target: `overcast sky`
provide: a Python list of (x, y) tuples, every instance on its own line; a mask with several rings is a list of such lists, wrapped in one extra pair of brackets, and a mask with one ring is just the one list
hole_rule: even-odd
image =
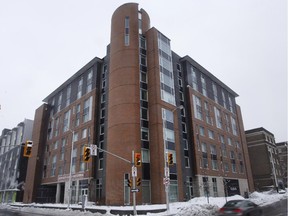
[[(155, 27), (170, 39), (172, 50), (181, 56), (189, 55), (238, 94), (237, 103), (241, 107), (245, 130), (262, 127), (275, 134), (276, 142), (287, 141), (287, 8), (286, 0), (146, 0), (135, 0), (150, 16), (151, 26)], [(106, 48), (110, 40), (110, 27), (112, 14), (118, 7), (128, 1), (118, 0), (5, 0), (0, 0), (0, 131), (5, 128), (12, 128), (25, 119), (33, 119), (35, 111), (42, 103), (43, 99), (93, 58), (97, 56), (103, 58), (106, 54)]]

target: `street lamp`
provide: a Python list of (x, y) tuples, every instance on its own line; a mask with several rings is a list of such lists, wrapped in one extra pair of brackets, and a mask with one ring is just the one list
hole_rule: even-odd
[(71, 191), (72, 175), (72, 162), (73, 158), (74, 142), (74, 134), (75, 132), (73, 130), (69, 129), (67, 129), (71, 132), (72, 132), (72, 143), (70, 157), (70, 169), (69, 174), (68, 189), (69, 190), (68, 197), (68, 204), (67, 209), (70, 209), (71, 196), (72, 190)]
[[(164, 131), (163, 131), (164, 149), (164, 179), (165, 189), (166, 201), (167, 213), (169, 213), (170, 212), (169, 199), (170, 180), (169, 177), (170, 177), (168, 161), (168, 150), (166, 144), (166, 140)], [(174, 116), (174, 112), (178, 109), (183, 109), (184, 107), (185, 106), (181, 105), (180, 106), (173, 109), (172, 112), (173, 118)], [(164, 122), (163, 120), (163, 129), (165, 129), (166, 122), (166, 118)]]
[[(64, 128), (70, 132), (72, 133), (72, 141), (70, 157), (70, 169), (69, 173), (68, 190), (69, 190), (68, 193), (68, 202), (67, 209), (70, 209), (71, 197), (72, 189), (71, 191), (72, 175), (72, 162), (73, 158), (74, 142), (74, 136), (75, 132), (76, 131), (72, 130), (65, 125), (64, 124)], [(54, 121), (54, 117), (52, 117), (53, 122)]]

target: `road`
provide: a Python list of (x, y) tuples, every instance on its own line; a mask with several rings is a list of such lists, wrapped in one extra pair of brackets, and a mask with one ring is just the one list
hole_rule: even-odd
[[(267, 206), (263, 207), (263, 216), (287, 216), (287, 199), (285, 199)], [(45, 214), (35, 213), (27, 212), (29, 213), (22, 212), (16, 211), (18, 210), (4, 209), (0, 209), (0, 216), (44, 216)]]
[(288, 215), (287, 212), (287, 199), (285, 199), (280, 201), (267, 206), (263, 207), (263, 216), (286, 216)]

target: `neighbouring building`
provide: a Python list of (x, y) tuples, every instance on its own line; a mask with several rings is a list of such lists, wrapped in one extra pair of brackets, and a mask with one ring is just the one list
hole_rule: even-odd
[(279, 161), (278, 150), (275, 141), (274, 134), (262, 127), (258, 128), (245, 131), (248, 148), (250, 160), (255, 189), (261, 191), (273, 189), (283, 188), (283, 182), (282, 178), (280, 160)]
[(3, 129), (0, 138), (0, 203), (22, 202), (24, 193), (26, 174), (28, 158), (23, 157), (23, 145), (21, 145), (27, 141), (32, 139), (33, 124), (33, 120), (25, 119), (25, 120), (12, 129)]
[[(24, 203), (37, 202), (76, 203), (80, 201), (83, 194), (87, 194), (89, 201), (109, 205), (128, 205), (132, 203), (132, 195), (127, 184), (131, 177), (132, 152), (141, 153), (142, 163), (137, 169), (137, 177), (141, 179), (140, 192), (136, 194), (137, 204), (166, 203), (165, 187), (163, 183), (169, 184), (169, 201), (184, 201), (200, 195), (217, 196), (244, 194), (254, 189), (240, 107), (236, 103), (236, 93), (198, 63), (188, 56), (182, 57), (171, 51), (170, 39), (154, 27), (151, 28), (149, 15), (135, 3), (126, 3), (115, 10), (111, 22), (111, 39), (107, 49), (107, 55), (103, 58), (96, 57), (44, 99), (44, 104), (36, 110), (33, 135), (33, 146), (32, 153), (39, 157), (29, 159), (28, 168), (29, 183), (25, 186)], [(99, 149), (97, 156), (88, 163), (83, 161), (84, 147), (95, 143)], [(173, 155), (173, 165), (167, 166), (167, 153)]]
[(288, 146), (288, 142), (286, 141), (287, 142), (282, 142), (276, 143), (276, 146), (278, 151), (279, 161), (281, 169), (281, 172), (284, 186), (286, 189), (288, 184), (287, 177), (287, 168), (288, 170), (287, 164), (288, 160), (287, 158), (288, 152), (287, 150)]

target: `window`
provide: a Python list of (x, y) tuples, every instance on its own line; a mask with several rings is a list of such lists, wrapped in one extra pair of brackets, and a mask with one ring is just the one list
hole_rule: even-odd
[(81, 158), (79, 162), (79, 171), (85, 171), (86, 165), (86, 161), (85, 163), (83, 159), (84, 151), (84, 146), (85, 148), (84, 143), (81, 147), (81, 153), (80, 158)]
[(194, 95), (193, 96), (194, 108), (194, 112), (195, 118), (200, 119), (198, 120), (203, 120), (202, 109), (201, 101), (200, 98)]
[(202, 152), (207, 153), (207, 144), (205, 143), (201, 143), (201, 148)]
[(216, 124), (217, 128), (223, 129), (222, 128), (222, 121), (221, 116), (220, 109), (219, 109), (216, 107), (214, 107), (215, 116), (216, 120)]
[(229, 108), (229, 109), (233, 114), (233, 109), (232, 100), (230, 96), (228, 96)]
[(184, 123), (182, 123), (182, 131), (183, 133), (187, 133), (186, 126), (186, 124)]
[(148, 94), (147, 90), (141, 89), (140, 94), (140, 99), (144, 101), (148, 101)]
[(228, 145), (232, 146), (232, 142), (231, 138), (227, 138), (228, 144)]
[(71, 86), (70, 84), (67, 88), (66, 102), (66, 107), (70, 104), (71, 98)]
[(205, 136), (205, 131), (204, 127), (200, 126), (199, 127), (199, 132), (201, 136)]
[(212, 178), (212, 182), (213, 188), (214, 197), (217, 197), (218, 195), (217, 183), (217, 179), (216, 178)]
[(150, 163), (150, 153), (149, 149), (143, 149), (142, 148), (141, 153), (142, 159), (141, 157), (142, 163)]
[(83, 82), (83, 78), (82, 76), (78, 82), (77, 95), (77, 99), (79, 99), (82, 95), (82, 90)]
[(92, 83), (93, 69), (90, 69), (90, 70), (87, 76), (87, 82), (86, 93), (90, 92), (92, 89)]
[(124, 42), (125, 46), (129, 46), (129, 24), (130, 26), (129, 22), (130, 22), (128, 15), (126, 18), (125, 16), (125, 31)]
[(237, 129), (236, 120), (231, 116), (232, 130), (233, 135), (237, 135)]
[(203, 168), (207, 169), (208, 167), (208, 161), (207, 157), (203, 157), (202, 160), (202, 164)]
[(185, 156), (184, 158), (185, 168), (190, 168), (189, 157)]
[(65, 138), (63, 139), (62, 140), (60, 154), (60, 160), (64, 160), (65, 155), (65, 151), (66, 139)]
[(208, 129), (208, 136), (210, 139), (214, 139), (214, 132), (213, 131)]
[(140, 76), (140, 81), (146, 83), (147, 83), (147, 74), (145, 72), (141, 71)]
[(164, 101), (173, 105), (175, 105), (175, 96), (174, 83), (174, 79), (172, 65), (172, 56), (170, 46), (170, 40), (163, 35), (159, 32), (158, 33), (158, 40), (159, 56), (160, 76), (160, 83), (161, 99)]
[(58, 99), (57, 107), (57, 111), (58, 113), (61, 109), (62, 97), (62, 92), (60, 92)]
[(223, 88), (222, 91), (222, 96), (224, 108), (227, 109), (226, 99), (225, 94)]
[(149, 132), (147, 128), (143, 128), (142, 126), (141, 131), (141, 140), (149, 141)]
[(217, 155), (216, 145), (210, 145), (210, 150), (212, 155)]
[(205, 101), (204, 104), (205, 111), (206, 121), (208, 124), (213, 125), (213, 123), (209, 108), (209, 105), (207, 101)]
[(184, 150), (188, 150), (188, 141), (185, 139), (183, 139), (184, 146)]
[(58, 136), (59, 132), (59, 118), (58, 116), (55, 120), (55, 137)]
[(80, 104), (76, 105), (76, 109), (75, 107), (76, 112), (75, 125), (75, 127), (79, 126), (80, 122)]
[(56, 169), (56, 165), (57, 155), (55, 155), (52, 157), (51, 172), (51, 176), (55, 176)]
[(230, 151), (230, 157), (231, 159), (235, 159), (235, 155), (234, 151)]
[(218, 164), (217, 160), (212, 159), (211, 162), (213, 171), (214, 170), (218, 170)]
[(86, 128), (82, 130), (82, 139), (86, 138), (87, 136), (87, 129)]
[(215, 102), (218, 103), (218, 96), (217, 87), (215, 83), (213, 81), (212, 86), (212, 87), (214, 99)]
[(101, 103), (104, 103), (106, 100), (106, 94), (104, 92), (101, 96)]
[(148, 109), (146, 108), (141, 107), (141, 114), (140, 112), (141, 116), (141, 119), (146, 120), (148, 120)]
[(90, 97), (86, 100), (84, 102), (83, 117), (83, 123), (84, 123), (91, 120), (92, 118), (92, 96)]
[(229, 164), (226, 162), (224, 162), (224, 170), (225, 172), (229, 172)]
[(64, 113), (63, 131), (64, 132), (65, 132), (69, 130), (70, 128), (70, 110)]
[(76, 168), (77, 154), (77, 148), (75, 148), (73, 149), (72, 158), (72, 173), (75, 173), (76, 172)]
[(206, 83), (206, 82), (205, 78), (202, 74), (201, 77), (202, 91), (203, 95), (207, 97)]
[(192, 76), (192, 88), (197, 91), (198, 91), (197, 76), (196, 71), (193, 66), (191, 66)]
[(104, 134), (104, 130), (105, 130), (104, 124), (101, 124), (100, 127), (100, 135)]
[(238, 172), (236, 170), (236, 163), (231, 163), (232, 167), (232, 172), (234, 173)]

